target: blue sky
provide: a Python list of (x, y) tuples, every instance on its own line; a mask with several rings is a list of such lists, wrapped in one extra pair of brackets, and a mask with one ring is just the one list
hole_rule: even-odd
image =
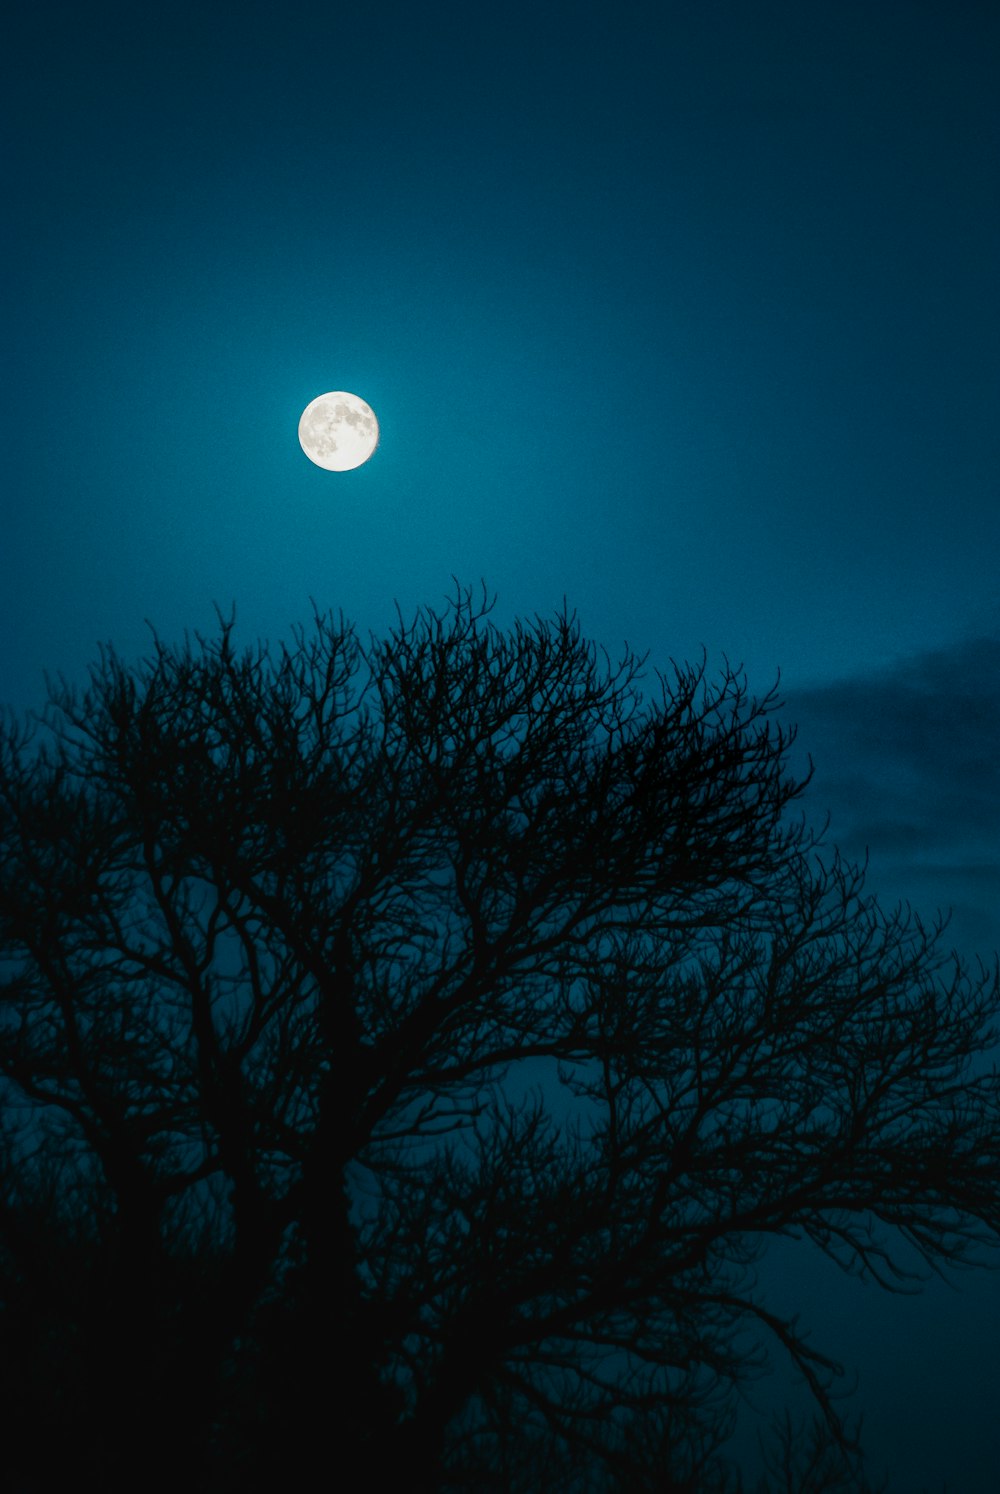
[[(119, 4), (21, 6), (5, 41), (3, 189), (11, 228), (0, 251), (8, 345), (4, 372), (0, 696), (20, 708), (39, 702), (44, 669), (79, 676), (103, 639), (134, 655), (148, 645), (147, 617), (166, 638), (213, 626), (212, 603), (235, 604), (243, 636), (283, 636), (315, 600), (373, 628), (483, 576), (504, 619), (570, 604), (597, 639), (669, 657), (741, 660), (761, 692), (781, 669), (788, 714), (818, 768), (809, 801), (852, 855), (870, 848), (873, 886), (927, 908), (954, 902), (953, 939), (987, 953), (1000, 944), (1000, 690), (998, 441), (1000, 204), (996, 94), (1000, 13), (990, 4), (883, 1), (474, 6), (431, 2), (425, 6), (178, 4), (149, 13)], [(869, 1432), (908, 1490), (949, 1477), (968, 1494), (991, 1488), (1000, 1442), (985, 1420), (982, 1322), (1000, 1303), (992, 1282), (889, 1309), (801, 1278), (818, 1314), (843, 1299), (843, 1358), (862, 1353)], [(310, 466), (295, 440), (300, 409), (324, 389), (354, 389), (377, 410), (383, 441), (370, 465), (340, 476)], [(943, 1364), (960, 1393), (947, 1410), (934, 1397)]]

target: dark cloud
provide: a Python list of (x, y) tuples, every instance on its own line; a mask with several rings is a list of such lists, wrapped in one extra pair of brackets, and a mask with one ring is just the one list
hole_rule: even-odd
[(829, 839), (855, 860), (870, 854), (869, 886), (887, 901), (906, 898), (923, 913), (952, 909), (951, 941), (988, 951), (1000, 943), (1000, 638), (980, 637), (902, 660), (890, 668), (827, 685), (794, 691), (786, 697), (787, 718), (798, 725), (797, 762), (811, 755), (816, 771), (804, 804), (811, 816), (830, 814)]

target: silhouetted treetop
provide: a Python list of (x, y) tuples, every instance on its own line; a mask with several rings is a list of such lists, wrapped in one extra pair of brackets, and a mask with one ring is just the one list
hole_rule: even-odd
[(498, 628), (487, 605), (465, 592), (366, 643), (341, 619), (319, 613), (284, 646), (237, 649), (233, 621), (132, 665), (106, 649), (84, 691), (56, 686), (44, 721), (7, 724), (0, 743), (0, 1111), (6, 1160), (0, 1192), (0, 1367), (14, 1487), (44, 1487), (70, 1444), (79, 1470), (130, 1489), (149, 1444), (161, 1448), (165, 1473), (214, 1490), (248, 1490), (303, 1476), (317, 1459), (364, 1463), (374, 1481), (400, 1466), (417, 1489), (734, 1489), (718, 1449), (730, 1425), (733, 1389), (770, 1344), (791, 1355), (816, 1395), (825, 1432), (808, 1443), (815, 1487), (863, 1487), (852, 1447), (830, 1399), (832, 1366), (759, 1297), (751, 1267), (769, 1236), (805, 1238), (848, 1270), (903, 1287), (906, 1250), (939, 1267), (995, 1241), (1000, 1220), (1000, 1135), (996, 1076), (987, 1067), (997, 982), (939, 951), (938, 931), (865, 895), (861, 871), (827, 855), (793, 808), (804, 783), (791, 772), (775, 694), (755, 699), (739, 671), (680, 666), (660, 677), (628, 650), (615, 660), (586, 640), (571, 614)]

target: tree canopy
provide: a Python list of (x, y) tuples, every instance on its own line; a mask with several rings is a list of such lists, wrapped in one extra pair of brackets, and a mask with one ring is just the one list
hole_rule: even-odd
[(739, 671), (682, 665), (661, 678), (628, 650), (615, 660), (586, 640), (572, 615), (496, 627), (487, 604), (465, 592), (365, 643), (343, 620), (319, 613), (284, 646), (237, 649), (233, 622), (132, 665), (106, 649), (84, 691), (56, 685), (44, 719), (7, 723), (0, 745), (0, 1110), (5, 1158), (0, 1189), (0, 1378), (13, 1486), (42, 1488), (71, 1445), (75, 1470), (130, 1489), (154, 1446), (162, 1470), (214, 1490), (262, 1488), (312, 1466), (406, 1467), (409, 1487), (432, 1490), (722, 1489), (734, 1390), (770, 1345), (799, 1365), (827, 1428), (826, 1483), (861, 1478), (830, 1393), (833, 1366), (759, 1296), (752, 1266), (770, 1237), (801, 1238), (848, 1270), (896, 1288), (914, 1250), (931, 1267), (972, 1259), (1000, 1227), (1000, 1113), (991, 1049), (997, 978), (969, 969), (905, 908), (886, 912), (794, 812), (800, 791), (773, 693), (756, 700)]

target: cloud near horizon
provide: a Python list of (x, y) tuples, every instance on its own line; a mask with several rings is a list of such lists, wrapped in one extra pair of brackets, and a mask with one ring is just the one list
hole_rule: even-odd
[(978, 637), (906, 658), (884, 670), (790, 693), (785, 698), (785, 718), (799, 727), (794, 759), (800, 765), (811, 755), (816, 771), (802, 804), (811, 818), (830, 813), (828, 840), (854, 861), (870, 856), (868, 886), (888, 904), (906, 898), (924, 917), (946, 908), (953, 912), (946, 942), (989, 959), (1000, 941), (1000, 638)]

